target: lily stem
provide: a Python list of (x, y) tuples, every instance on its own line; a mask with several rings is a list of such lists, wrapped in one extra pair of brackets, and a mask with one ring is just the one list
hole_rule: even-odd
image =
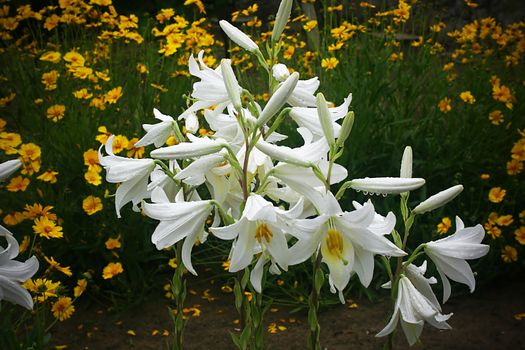
[(309, 300), (309, 313), (308, 318), (310, 329), (310, 333), (308, 343), (308, 350), (321, 350), (320, 339), (320, 327), (318, 319), (318, 315), (320, 294), (320, 290), (323, 283), (323, 277), (321, 268), (321, 264), (322, 256), (320, 251), (318, 251), (313, 266), (313, 286)]

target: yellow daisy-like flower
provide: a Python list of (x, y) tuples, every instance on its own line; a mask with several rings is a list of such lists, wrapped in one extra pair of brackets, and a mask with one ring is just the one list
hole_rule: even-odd
[(122, 96), (123, 95), (121, 86), (119, 86), (109, 91), (104, 95), (104, 99), (105, 103), (112, 104), (116, 103)]
[(94, 149), (91, 148), (89, 149), (83, 153), (84, 165), (88, 166), (88, 170), (92, 170), (96, 172), (100, 172), (101, 171), (101, 167), (99, 164), (98, 151)]
[(37, 145), (33, 143), (28, 143), (26, 144), (22, 144), (18, 152), (21, 157), (22, 157), (23, 161), (34, 161), (41, 157), (41, 148)]
[(85, 290), (87, 286), (87, 280), (85, 279), (79, 279), (77, 282), (77, 286), (74, 287), (74, 297), (76, 298), (80, 296)]
[(113, 150), (114, 154), (117, 154), (126, 149), (127, 149), (129, 141), (128, 140), (126, 136), (122, 135), (116, 135), (113, 140)]
[(25, 235), (23, 238), (22, 242), (20, 244), (19, 249), (19, 253), (21, 254), (25, 252), (29, 246), (30, 242), (30, 237), (29, 235)]
[(75, 51), (70, 51), (63, 56), (64, 61), (68, 62), (69, 63), (73, 66), (84, 66), (85, 62), (85, 58), (79, 53)]
[(111, 134), (107, 129), (105, 126), (99, 126), (98, 129), (97, 129), (100, 134), (96, 136), (96, 140), (100, 142), (101, 144), (105, 144), (107, 140), (111, 135)]
[(64, 105), (56, 104), (57, 105), (50, 106), (47, 110), (47, 118), (53, 121), (53, 122), (57, 122), (63, 118), (65, 113), (65, 109), (66, 109)]
[(41, 61), (45, 61), (53, 63), (57, 63), (61, 60), (61, 56), (60, 52), (52, 51), (47, 51), (49, 52), (46, 52), (39, 58)]
[(441, 222), (437, 225), (437, 230), (439, 234), (445, 234), (448, 232), (452, 225), (451, 221), (449, 217), (444, 217)]
[(11, 192), (16, 192), (20, 191), (24, 192), (27, 188), (30, 182), (30, 180), (21, 176), (17, 176), (17, 177), (11, 179), (9, 183), (6, 187), (7, 190)]
[(52, 305), (51, 310), (52, 312), (54, 317), (61, 321), (63, 321), (71, 317), (75, 310), (74, 306), (70, 297), (61, 297)]
[(54, 238), (62, 238), (63, 236), (62, 227), (56, 225), (55, 221), (50, 220), (46, 217), (41, 217), (34, 220), (33, 231), (38, 235), (47, 239)]
[(93, 94), (89, 92), (86, 88), (82, 88), (82, 89), (74, 91), (73, 94), (75, 98), (80, 99), (90, 99), (93, 95)]
[(525, 226), (521, 226), (521, 227), (515, 230), (514, 232), (515, 238), (521, 245), (525, 245)]
[(84, 175), (84, 177), (87, 183), (95, 186), (99, 186), (102, 182), (102, 178), (99, 173), (99, 172), (92, 170), (88, 170)]
[(516, 159), (512, 159), (509, 162), (508, 161), (506, 166), (507, 170), (507, 174), (513, 176), (518, 174), (522, 172), (524, 167), (522, 162)]
[(446, 97), (439, 101), (438, 106), (439, 110), (444, 113), (447, 113), (451, 111), (452, 107), (451, 103), (452, 101), (450, 98)]
[(87, 215), (92, 215), (103, 209), (103, 205), (101, 199), (97, 197), (90, 195), (83, 200), (83, 204), (82, 206)]
[(43, 256), (46, 261), (50, 266), (52, 268), (63, 273), (67, 276), (72, 276), (72, 273), (70, 267), (67, 266), (65, 267), (62, 266), (52, 257)]
[(333, 69), (339, 64), (339, 60), (337, 58), (333, 57), (329, 58), (322, 59), (321, 64), (322, 67), (326, 69), (324, 70), (329, 70)]
[(109, 238), (105, 243), (105, 245), (106, 249), (111, 250), (121, 248), (120, 236), (116, 237), (118, 238)]
[(509, 263), (517, 261), (518, 257), (518, 253), (516, 249), (515, 248), (508, 245), (506, 245), (502, 250), (501, 256), (502, 260), (506, 263)]
[(60, 76), (59, 72), (55, 70), (50, 71), (42, 74), (41, 81), (45, 86), (45, 90), (50, 91), (55, 90), (57, 87), (57, 81)]
[(114, 277), (119, 274), (123, 273), (123, 268), (120, 262), (115, 263), (111, 262), (103, 269), (103, 273), (102, 275), (103, 279), (110, 279)]
[(36, 178), (44, 182), (47, 182), (52, 183), (52, 184), (57, 182), (57, 176), (59, 173), (59, 172), (49, 169), (43, 173)]
[(463, 91), (465, 92), (461, 92), (459, 96), (461, 100), (462, 100), (466, 103), (470, 104), (474, 104), (476, 101), (475, 97), (472, 95), (470, 91)]
[(309, 20), (303, 25), (303, 29), (308, 32), (312, 31), (313, 29), (317, 27), (318, 24), (317, 20)]
[(502, 187), (493, 187), (489, 192), (488, 198), (490, 202), (494, 203), (498, 203), (502, 202), (506, 194), (506, 190), (501, 188)]
[(57, 290), (61, 284), (59, 281), (55, 282), (45, 279), (39, 278), (35, 280), (31, 279), (23, 283), (23, 287), (30, 291), (36, 295), (36, 300), (40, 303), (42, 303), (49, 299), (57, 296)]
[(503, 124), (504, 118), (503, 113), (499, 110), (495, 110), (489, 113), (489, 121), (494, 125), (500, 125), (502, 122)]

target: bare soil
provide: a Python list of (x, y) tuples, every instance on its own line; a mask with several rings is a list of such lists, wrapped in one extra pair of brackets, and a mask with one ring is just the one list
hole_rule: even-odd
[[(525, 319), (521, 321), (513, 316), (525, 312), (525, 280), (522, 276), (513, 280), (506, 279), (478, 288), (473, 295), (465, 295), (451, 298), (443, 307), (445, 313), (455, 313), (449, 322), (454, 329), (448, 331), (439, 331), (426, 324), (420, 342), (412, 349), (482, 349), (525, 349)], [(170, 336), (162, 336), (164, 330), (171, 332), (172, 322), (168, 313), (167, 304), (162, 296), (152, 300), (134, 309), (114, 314), (88, 301), (79, 304), (72, 318), (55, 327), (51, 345), (67, 345), (67, 349), (93, 349), (97, 350), (112, 349), (169, 349)], [(323, 309), (320, 314), (321, 330), (322, 349), (381, 349), (384, 340), (373, 336), (387, 324), (389, 311), (389, 303), (386, 299), (375, 304), (365, 300), (356, 300), (357, 305), (347, 304)], [(202, 311), (199, 316), (190, 316), (185, 333), (185, 349), (234, 349), (229, 333), (238, 331), (235, 321), (238, 317), (233, 305), (233, 295), (222, 293), (218, 287), (193, 279), (188, 285), (195, 293), (188, 296), (187, 307), (196, 306)], [(268, 331), (266, 339), (269, 349), (306, 349), (308, 331), (306, 312), (291, 313), (288, 308), (276, 307), (267, 313), (267, 323), (285, 327), (273, 334)], [(401, 331), (395, 337), (395, 349), (407, 349), (408, 345)], [(207, 300), (202, 294), (208, 289), (207, 295), (213, 296), (216, 300)], [(135, 335), (129, 334), (130, 329)]]

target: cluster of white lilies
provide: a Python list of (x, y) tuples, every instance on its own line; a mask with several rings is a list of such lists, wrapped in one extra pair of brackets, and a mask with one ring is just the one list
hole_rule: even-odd
[[(276, 63), (282, 33), (290, 15), (292, 0), (283, 0), (277, 15), (267, 59), (253, 40), (224, 20), (219, 24), (231, 40), (254, 55), (268, 75), (271, 96), (266, 105), (260, 106), (249, 91), (239, 85), (230, 61), (225, 58), (215, 70), (206, 66), (202, 59), (203, 53), (189, 59), (189, 73), (200, 80), (193, 85), (190, 107), (175, 119), (154, 109), (158, 124), (143, 124), (146, 133), (135, 147), (154, 145), (149, 158), (133, 159), (113, 155), (111, 136), (105, 145), (105, 154), (100, 149), (100, 162), (105, 169), (107, 182), (119, 183), (114, 200), (119, 218), (121, 208), (128, 203), (159, 223), (152, 235), (152, 241), (159, 250), (181, 243), (181, 260), (188, 271), (196, 275), (191, 259), (192, 249), (197, 242), (204, 243), (209, 234), (232, 242), (229, 272), (248, 271), (251, 288), (260, 294), (263, 290), (265, 273), (279, 274), (311, 258), (314, 263), (314, 276), (322, 270), (321, 263), (326, 263), (330, 288), (344, 302), (343, 292), (354, 273), (365, 287), (371, 283), (374, 270), (374, 256), (382, 256), (392, 279), (384, 286), (392, 289), (395, 303), (391, 320), (378, 336), (393, 333), (399, 321), (410, 345), (415, 344), (426, 322), (440, 329), (450, 328), (446, 321), (451, 315), (444, 315), (431, 286), (437, 279), (425, 277), (426, 261), (419, 268), (411, 263), (424, 254), (435, 264), (443, 285), (443, 303), (450, 297), (450, 280), (466, 284), (473, 292), (475, 285), (473, 272), (465, 260), (479, 258), (487, 253), (489, 247), (480, 243), (484, 236), (483, 226), (467, 227), (457, 217), (455, 234), (439, 240), (425, 243), (411, 251), (406, 247), (409, 232), (416, 216), (440, 207), (454, 198), (463, 190), (460, 184), (433, 196), (411, 210), (407, 206), (409, 192), (424, 185), (425, 179), (412, 178), (412, 151), (408, 146), (404, 153), (400, 177), (348, 179), (347, 170), (336, 162), (343, 152), (354, 121), (353, 112), (349, 112), (351, 93), (338, 107), (332, 107), (318, 91), (319, 79), (301, 80), (297, 72), (291, 73), (285, 65)], [(371, 200), (364, 203), (352, 202), (352, 208), (342, 208), (338, 200), (348, 188), (368, 194), (400, 195), (405, 234), (401, 237), (395, 229), (397, 217), (390, 211), (385, 217), (377, 213)], [(0, 297), (9, 299), (11, 282), (12, 248), (0, 252)], [(288, 137), (276, 131), (282, 122), (296, 125), (303, 144), (292, 148), (282, 144)], [(213, 135), (201, 137), (194, 135), (205, 121)], [(163, 147), (171, 135), (179, 142), (175, 146)], [(309, 347), (318, 348), (318, 333)], [(181, 120), (185, 124), (186, 135), (179, 130)], [(319, 294), (311, 305), (317, 311)], [(330, 189), (337, 183), (339, 190), (335, 195)], [(315, 287), (312, 293), (319, 293), (320, 286)]]

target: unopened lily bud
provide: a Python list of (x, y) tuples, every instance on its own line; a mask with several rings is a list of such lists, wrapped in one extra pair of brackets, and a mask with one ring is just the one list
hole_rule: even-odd
[(199, 129), (199, 123), (197, 115), (194, 113), (190, 113), (185, 119), (185, 124), (186, 132), (191, 134), (195, 134)]
[(258, 128), (266, 124), (280, 109), (286, 102), (289, 97), (292, 93), (296, 86), (299, 79), (299, 72), (294, 72), (280, 86), (271, 97), (259, 116), (258, 120), (257, 127)]
[(279, 8), (276, 16), (271, 38), (272, 42), (276, 42), (280, 39), (281, 35), (284, 30), (287, 23), (289, 19), (293, 2), (293, 0), (282, 0), (279, 6)]
[(272, 74), (274, 78), (280, 82), (282, 82), (286, 80), (290, 75), (290, 73), (286, 65), (282, 64), (277, 64), (272, 67)]
[(333, 128), (331, 115), (329, 110), (324, 96), (322, 93), (318, 93), (316, 99), (317, 112), (324, 135), (329, 145), (333, 145), (335, 143), (334, 132)]
[(210, 139), (206, 137), (202, 138), (198, 138), (190, 134), (187, 135), (191, 142), (182, 142), (176, 145), (155, 149), (150, 153), (151, 157), (158, 159), (183, 159), (194, 158), (218, 152), (227, 145), (223, 144), (225, 143)]
[(222, 75), (228, 95), (232, 101), (234, 107), (238, 110), (242, 107), (241, 101), (240, 90), (241, 90), (232, 68), (231, 65), (231, 61), (228, 59), (223, 59), (221, 62), (221, 71)]
[(418, 205), (413, 211), (416, 214), (422, 214), (431, 211), (440, 207), (451, 201), (456, 197), (462, 192), (464, 187), (461, 185), (456, 185), (440, 192), (430, 197)]
[(413, 154), (412, 149), (410, 146), (406, 146), (406, 147), (403, 154), (401, 162), (400, 177), (405, 178), (411, 178), (412, 176), (412, 170)]
[(219, 24), (222, 29), (232, 41), (246, 50), (252, 53), (259, 49), (256, 43), (240, 30), (225, 20), (220, 20)]
[(0, 181), (2, 181), (5, 179), (17, 170), (22, 166), (22, 162), (18, 159), (14, 159), (1, 163), (0, 166)]
[(311, 163), (298, 156), (291, 148), (284, 146), (277, 146), (262, 140), (259, 140), (256, 145), (256, 148), (267, 155), (271, 157), (272, 159), (304, 167), (310, 167)]
[(344, 146), (344, 144), (348, 138), (352, 129), (354, 122), (354, 113), (355, 112), (351, 111), (346, 114), (346, 115), (343, 121), (343, 123), (340, 130), (339, 137), (337, 140), (337, 146), (342, 147)]
[(397, 194), (414, 190), (419, 188), (425, 184), (425, 180), (421, 178), (409, 178), (387, 177), (377, 177), (375, 178), (370, 178), (354, 179), (350, 181), (350, 187), (354, 189), (354, 190), (366, 192), (372, 194)]

